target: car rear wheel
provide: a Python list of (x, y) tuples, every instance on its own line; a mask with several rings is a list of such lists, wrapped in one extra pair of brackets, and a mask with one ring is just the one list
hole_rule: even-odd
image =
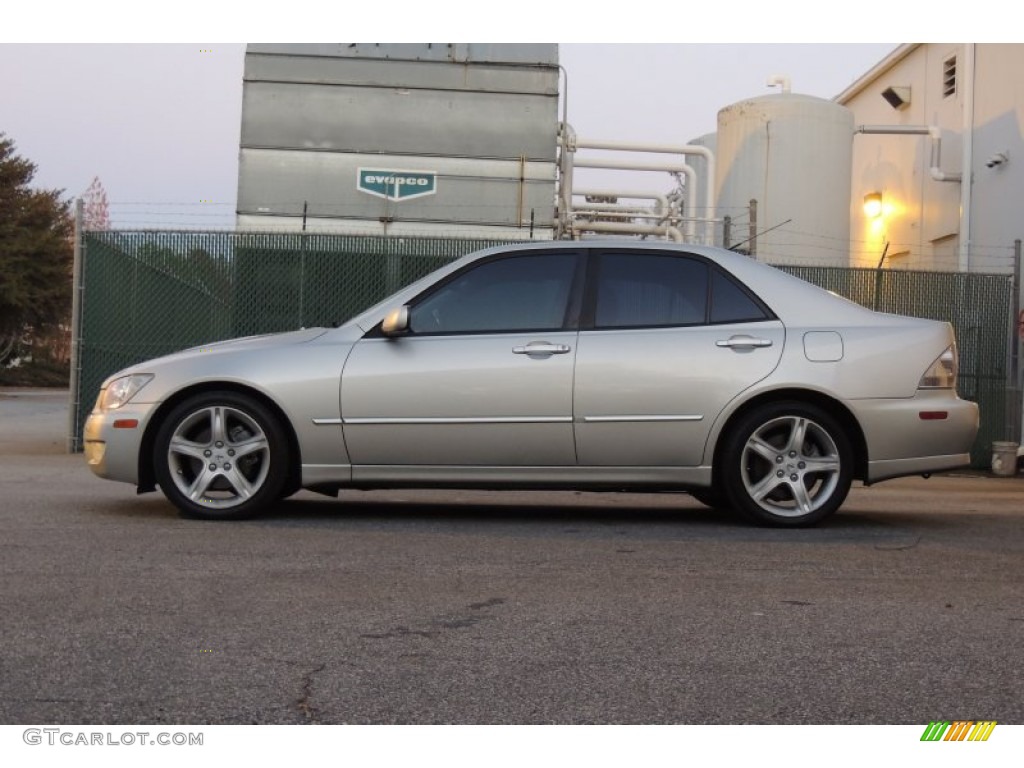
[(722, 454), (724, 489), (732, 506), (758, 524), (795, 527), (814, 524), (837, 511), (845, 499), (852, 483), (853, 453), (842, 427), (825, 411), (813, 405), (796, 402), (781, 402), (761, 406), (742, 417), (729, 434)]
[(287, 438), (277, 419), (267, 408), (253, 398), (238, 393), (225, 391), (205, 393), (186, 400), (170, 412), (159, 430), (155, 443), (154, 467), (157, 481), (165, 495), (187, 517), (207, 519), (241, 519), (256, 515), (282, 496), (287, 475)]

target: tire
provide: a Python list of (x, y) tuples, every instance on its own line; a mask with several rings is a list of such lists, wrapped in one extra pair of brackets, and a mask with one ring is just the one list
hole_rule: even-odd
[(158, 484), (165, 495), (180, 511), (183, 517), (213, 520), (243, 519), (255, 516), (282, 497), (288, 472), (288, 442), (283, 428), (276, 417), (263, 405), (252, 397), (233, 392), (221, 391), (200, 394), (180, 403), (165, 418), (157, 434), (154, 451), (154, 469)]
[(851, 486), (854, 460), (850, 441), (837, 421), (821, 408), (801, 402), (777, 402), (759, 407), (742, 417), (730, 431), (721, 454), (723, 489), (731, 505), (745, 517), (758, 524), (781, 527), (796, 527), (813, 525), (837, 511), (845, 500)]

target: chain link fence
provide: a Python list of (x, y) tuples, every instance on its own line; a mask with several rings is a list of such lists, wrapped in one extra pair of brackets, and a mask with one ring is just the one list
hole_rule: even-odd
[[(388, 238), (317, 234), (106, 231), (86, 233), (83, 238), (78, 387), (72, 392), (74, 421), (70, 445), (79, 451), (83, 425), (104, 377), (135, 363), (189, 347), (234, 337), (338, 324), (408, 284), (466, 253), (501, 243), (497, 241), (415, 238)], [(779, 266), (784, 270), (872, 309), (951, 322), (956, 330), (961, 356), (960, 395), (980, 404), (982, 425), (971, 456), (976, 466), (988, 466), (991, 441), (1004, 439), (1007, 413), (1007, 355), (1012, 307), (1012, 279), (1006, 275), (901, 271), (831, 267)]]
[(338, 324), (397, 290), (462, 255), (499, 243), (485, 240), (382, 238), (316, 234), (109, 231), (86, 232), (82, 239), (81, 272), (81, 313), (78, 385), (72, 393), (74, 424), (70, 443), (74, 451), (82, 448), (82, 428), (103, 380), (111, 373), (141, 361), (210, 342), (235, 337)]

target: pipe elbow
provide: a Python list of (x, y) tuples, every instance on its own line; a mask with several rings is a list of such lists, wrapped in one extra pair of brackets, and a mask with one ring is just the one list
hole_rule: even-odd
[(564, 148), (570, 152), (576, 152), (578, 148), (578, 142), (577, 135), (572, 125), (566, 122), (559, 123), (559, 137)]
[(938, 182), (960, 182), (962, 179), (962, 174), (958, 173), (947, 173), (936, 167), (932, 167), (930, 170), (930, 174), (932, 179)]

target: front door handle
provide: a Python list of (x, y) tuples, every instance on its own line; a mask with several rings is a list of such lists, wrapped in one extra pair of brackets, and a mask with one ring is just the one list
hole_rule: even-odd
[(726, 340), (720, 340), (716, 341), (716, 346), (724, 348), (738, 348), (742, 349), (770, 347), (774, 343), (769, 339), (757, 338), (746, 335), (735, 335)]
[(565, 354), (571, 351), (571, 346), (560, 344), (553, 344), (546, 342), (532, 342), (524, 346), (515, 346), (512, 350), (514, 354), (541, 355)]

